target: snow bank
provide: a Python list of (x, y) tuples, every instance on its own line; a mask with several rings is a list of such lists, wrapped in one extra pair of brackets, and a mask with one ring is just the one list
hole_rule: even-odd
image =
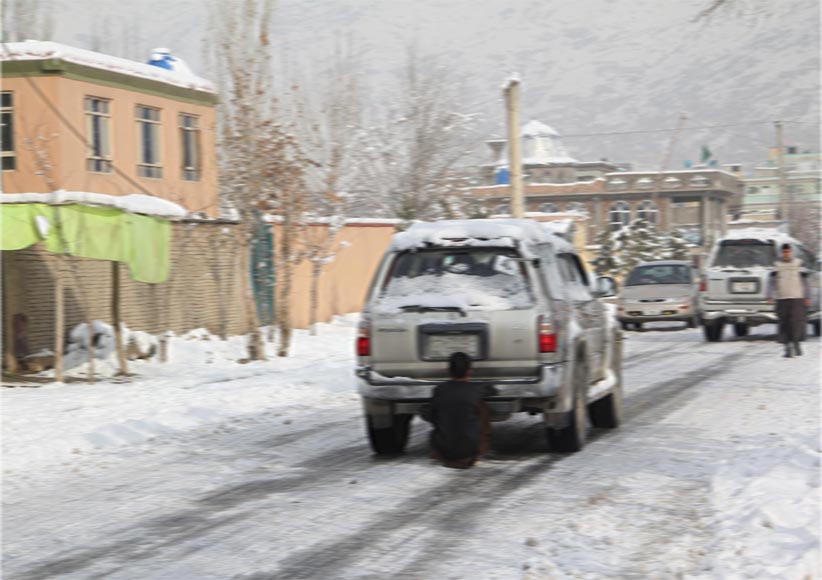
[[(318, 335), (312, 336), (301, 330), (295, 331), (292, 356), (285, 358), (274, 357), (274, 344), (269, 344), (269, 360), (240, 364), (246, 356), (247, 337), (240, 336), (221, 341), (203, 328), (169, 339), (169, 362), (131, 361), (128, 368), (136, 377), (99, 380), (95, 383), (53, 383), (34, 388), (0, 388), (2, 423), (2, 467), (5, 475), (26, 472), (107, 452), (120, 453), (127, 446), (140, 444), (159, 438), (175, 437), (189, 431), (270, 411), (300, 414), (306, 405), (333, 406), (342, 402), (349, 404), (356, 395), (352, 361), (355, 326), (360, 316), (355, 314), (338, 317), (331, 324), (318, 324)], [(95, 368), (98, 377), (112, 376), (117, 370), (116, 356), (112, 353), (106, 359), (97, 361)], [(146, 333), (129, 333), (135, 340), (150, 344), (157, 340)], [(87, 369), (85, 362), (67, 375), (83, 377)], [(78, 342), (87, 341), (82, 325), (73, 331)], [(317, 353), (322, 353), (322, 372), (318, 371)], [(53, 378), (53, 370), (39, 376)]]
[(58, 190), (50, 193), (21, 193), (0, 195), (0, 203), (38, 203), (51, 205), (66, 204), (75, 204), (92, 205), (116, 208), (128, 212), (153, 216), (171, 218), (182, 218), (187, 215), (187, 211), (179, 205), (170, 201), (149, 195), (139, 194), (132, 194), (120, 196), (90, 192), (82, 192)]
[(798, 579), (821, 578), (819, 536), (812, 531), (820, 531), (820, 443), (814, 435), (788, 436), (778, 447), (763, 441), (747, 452), (739, 453), (719, 469), (712, 481), (712, 504), (716, 514), (713, 525), (718, 532), (712, 559), (711, 578), (775, 578)]

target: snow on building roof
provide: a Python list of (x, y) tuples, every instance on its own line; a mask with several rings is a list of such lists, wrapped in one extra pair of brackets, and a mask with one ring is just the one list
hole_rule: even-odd
[(196, 76), (186, 69), (171, 70), (139, 62), (49, 41), (28, 40), (24, 42), (4, 43), (0, 55), (0, 61), (20, 61), (57, 59), (99, 69), (142, 78), (204, 92), (216, 93), (215, 86), (209, 81)]
[(128, 212), (166, 218), (184, 218), (188, 212), (178, 204), (160, 198), (142, 194), (134, 194), (119, 196), (89, 192), (70, 192), (59, 190), (51, 193), (32, 193), (0, 194), (0, 204), (7, 203), (38, 203), (51, 205), (74, 204), (100, 206), (116, 208)]
[(417, 222), (406, 231), (395, 235), (390, 249), (400, 251), (422, 248), (427, 245), (446, 246), (513, 246), (520, 242), (542, 243), (547, 242), (561, 243), (565, 242), (538, 222), (526, 219), (470, 219), (466, 220), (446, 220), (434, 222)]
[(536, 120), (531, 120), (523, 126), (521, 130), (521, 135), (524, 137), (541, 137), (545, 136), (556, 137), (560, 137), (560, 134), (553, 128), (543, 123)]

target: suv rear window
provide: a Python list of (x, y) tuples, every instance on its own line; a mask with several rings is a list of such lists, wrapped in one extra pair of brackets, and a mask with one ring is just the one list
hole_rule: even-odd
[(772, 242), (750, 239), (742, 239), (738, 240), (726, 240), (722, 241), (711, 266), (718, 267), (729, 267), (746, 268), (760, 266), (768, 267), (773, 265), (776, 260), (775, 247)]
[(639, 266), (632, 271), (625, 283), (625, 286), (645, 285), (654, 284), (691, 284), (691, 267), (683, 265), (650, 265), (648, 266)]
[(390, 310), (415, 307), (426, 308), (458, 308), (464, 310), (507, 310), (529, 308), (534, 302), (525, 264), (515, 259), (519, 257), (515, 250), (506, 248), (460, 248), (430, 250), (402, 253), (396, 257), (384, 282), (378, 302), (380, 308)]

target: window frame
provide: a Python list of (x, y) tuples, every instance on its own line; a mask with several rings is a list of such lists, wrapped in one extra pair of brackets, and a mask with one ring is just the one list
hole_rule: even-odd
[[(6, 148), (6, 142), (0, 143), (0, 167), (2, 167), (2, 171), (17, 171), (17, 161), (14, 130), (15, 126), (14, 119), (14, 91), (2, 91), (0, 94), (0, 123), (2, 123), (2, 117), (8, 115), (10, 122), (9, 134), (11, 143), (9, 148)], [(10, 167), (6, 167), (7, 159), (10, 159)], [(5, 103), (6, 99), (8, 99), (8, 104)]]
[(642, 219), (654, 226), (657, 226), (658, 209), (657, 205), (650, 198), (642, 201), (637, 209), (637, 218)]
[[(187, 113), (178, 113), (178, 127), (180, 132), (181, 144), (181, 179), (185, 181), (200, 181), (202, 176), (202, 136), (200, 124), (200, 116)], [(193, 161), (193, 165), (186, 165), (187, 147), (190, 143), (193, 147), (193, 151), (191, 155)], [(186, 120), (192, 120), (193, 126), (186, 125)], [(187, 139), (192, 139), (191, 143)]]
[[(111, 99), (104, 98), (86, 94), (84, 98), (84, 112), (86, 119), (87, 143), (86, 168), (88, 172), (108, 174), (113, 172), (113, 144), (111, 126)], [(94, 128), (95, 119), (102, 119), (101, 124), (104, 129), (100, 132), (105, 136), (100, 140), (105, 142), (105, 151), (99, 154), (95, 151)], [(105, 111), (96, 111), (89, 108), (94, 101), (105, 105)]]
[[(625, 201), (620, 200), (612, 203), (608, 211), (608, 222), (610, 231), (618, 231), (618, 230), (628, 226), (631, 222), (631, 208), (629, 203)], [(614, 221), (614, 214), (618, 214), (621, 216), (628, 216), (624, 219), (620, 219), (620, 221)]]
[[(144, 178), (159, 179), (163, 178), (162, 149), (162, 109), (146, 105), (138, 104), (135, 107), (135, 119), (138, 125), (137, 140), (138, 152), (137, 175)], [(156, 162), (147, 162), (144, 157), (144, 136), (143, 125), (154, 127), (151, 132), (156, 141), (153, 145), (153, 156)], [(146, 117), (142, 116), (143, 111), (150, 111), (156, 113), (156, 118)]]

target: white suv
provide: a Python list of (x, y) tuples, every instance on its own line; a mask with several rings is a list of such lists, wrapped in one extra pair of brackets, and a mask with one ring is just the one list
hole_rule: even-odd
[(465, 351), (474, 361), (473, 383), (495, 386), (496, 395), (486, 400), (495, 420), (504, 420), (515, 412), (543, 413), (550, 446), (559, 451), (578, 451), (585, 443), (589, 417), (594, 427), (617, 427), (621, 416), (621, 332), (613, 312), (597, 298), (614, 294), (614, 280), (605, 277), (592, 281), (571, 244), (532, 220), (458, 220), (416, 224), (404, 233), (397, 234), (376, 273), (364, 307), (357, 342), (357, 374), (372, 449), (379, 454), (400, 453), (406, 446), (411, 418), (430, 400), (433, 386), (447, 379), (447, 361), (452, 352)]
[(813, 325), (816, 336), (820, 336), (820, 275), (818, 262), (800, 242), (776, 230), (763, 228), (750, 228), (731, 232), (725, 237), (718, 240), (711, 251), (700, 287), (700, 296), (704, 334), (707, 341), (720, 341), (725, 324), (732, 324), (736, 336), (746, 336), (751, 326), (777, 322), (775, 306), (767, 301), (767, 287), (774, 263), (779, 259), (781, 245), (788, 242), (793, 248), (795, 257), (799, 258), (808, 274), (812, 296), (807, 321)]

